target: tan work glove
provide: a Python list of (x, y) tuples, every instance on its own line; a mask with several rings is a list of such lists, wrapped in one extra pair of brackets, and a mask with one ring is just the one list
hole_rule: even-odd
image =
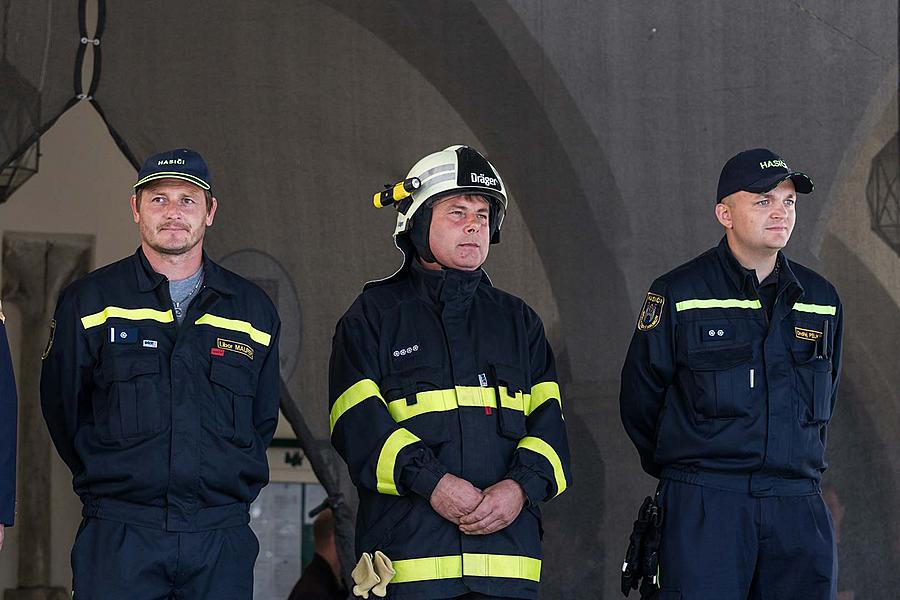
[(353, 595), (368, 599), (370, 590), (381, 581), (380, 580), (373, 567), (372, 555), (368, 553), (363, 553), (358, 563), (351, 573), (351, 575), (356, 585), (353, 588)]
[(375, 572), (380, 581), (371, 588), (372, 593), (381, 598), (386, 597), (386, 587), (396, 573), (392, 566), (391, 560), (379, 550), (374, 554), (374, 566)]

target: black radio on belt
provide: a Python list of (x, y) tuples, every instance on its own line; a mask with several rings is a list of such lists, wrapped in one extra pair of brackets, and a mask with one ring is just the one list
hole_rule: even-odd
[(658, 583), (658, 555), (661, 538), (661, 529), (663, 518), (663, 511), (654, 498), (647, 496), (644, 500), (639, 510), (637, 519), (634, 524), (622, 569), (621, 584), (621, 592), (627, 597), (631, 590), (640, 588), (641, 599), (650, 598), (659, 590)]

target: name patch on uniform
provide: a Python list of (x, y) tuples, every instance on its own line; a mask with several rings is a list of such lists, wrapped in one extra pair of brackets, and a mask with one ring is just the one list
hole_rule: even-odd
[(798, 339), (807, 340), (815, 342), (819, 340), (822, 337), (823, 333), (818, 331), (797, 327), (794, 328), (795, 336)]
[(142, 341), (142, 346), (146, 348), (157, 348), (159, 343), (155, 340), (153, 340), (146, 339)]
[(227, 351), (235, 352), (241, 354), (242, 354), (252, 360), (254, 351), (252, 347), (246, 344), (221, 338), (217, 338), (216, 341), (217, 348)]
[(665, 298), (655, 293), (649, 292), (642, 307), (637, 324), (639, 330), (643, 331), (647, 331), (651, 330), (657, 326), (661, 319), (663, 306), (665, 302)]

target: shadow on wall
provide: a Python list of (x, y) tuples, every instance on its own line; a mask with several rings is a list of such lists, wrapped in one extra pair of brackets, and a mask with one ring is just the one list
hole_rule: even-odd
[[(839, 572), (839, 591), (854, 593), (848, 596), (857, 600), (893, 596), (900, 585), (900, 576), (895, 567), (900, 544), (900, 517), (895, 510), (898, 476), (896, 455), (892, 447), (900, 400), (900, 372), (897, 368), (897, 346), (900, 339), (900, 310), (875, 276), (852, 251), (834, 236), (828, 236), (823, 247), (823, 260), (842, 296), (845, 314), (845, 323), (842, 377), (835, 414), (830, 425), (828, 445), (829, 467), (823, 482), (823, 494), (832, 513), (838, 540)], [(863, 313), (867, 307), (879, 307), (868, 316)]]

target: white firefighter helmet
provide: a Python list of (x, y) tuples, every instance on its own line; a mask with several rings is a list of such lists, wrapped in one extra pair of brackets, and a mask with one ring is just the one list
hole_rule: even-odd
[(498, 243), (500, 230), (508, 205), (506, 188), (499, 174), (490, 162), (475, 149), (464, 145), (455, 145), (428, 155), (417, 162), (408, 173), (407, 179), (416, 178), (421, 182), (420, 187), (412, 192), (410, 198), (398, 205), (398, 216), (394, 233), (395, 237), (408, 232), (412, 226), (416, 214), (421, 212), (422, 207), (430, 208), (434, 201), (447, 196), (461, 194), (479, 194), (487, 199), (491, 207), (490, 219), (491, 243)]

